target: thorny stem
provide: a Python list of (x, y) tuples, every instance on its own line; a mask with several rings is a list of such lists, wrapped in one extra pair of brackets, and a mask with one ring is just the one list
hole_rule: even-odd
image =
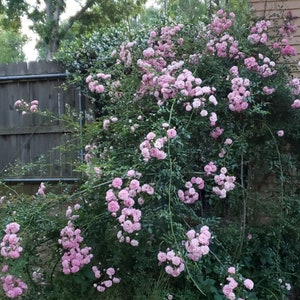
[(243, 243), (245, 236), (246, 223), (247, 211), (247, 193), (245, 189), (244, 180), (244, 157), (242, 152), (241, 157), (241, 165), (240, 169), (241, 185), (240, 185), (242, 189), (243, 209), (242, 215), (241, 218), (241, 224), (240, 239), (240, 243), (239, 243), (234, 256), (234, 261), (238, 260), (241, 254)]
[[(281, 158), (281, 154), (279, 149), (278, 144), (272, 130), (265, 124), (264, 124), (270, 133), (270, 134), (272, 138), (275, 143), (275, 147), (278, 160), (279, 164), (280, 184), (280, 190), (279, 205), (280, 221), (282, 221), (284, 217), (283, 214), (284, 194), (284, 175), (282, 163)], [(276, 250), (277, 254), (277, 257), (280, 261), (280, 256), (279, 254), (281, 241), (282, 239), (282, 231), (283, 227), (281, 224), (279, 227), (279, 232), (277, 240)], [(281, 269), (280, 271), (279, 261), (277, 259), (277, 263), (276, 265), (278, 273), (280, 273)]]

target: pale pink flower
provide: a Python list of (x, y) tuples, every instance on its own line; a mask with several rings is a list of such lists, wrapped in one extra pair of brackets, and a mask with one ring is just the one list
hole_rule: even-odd
[(277, 131), (278, 138), (279, 137), (285, 136), (284, 135), (284, 131), (282, 130), (281, 130)]
[(167, 259), (166, 253), (160, 251), (157, 256), (158, 261), (161, 263), (166, 261)]
[(7, 272), (9, 268), (8, 265), (3, 265), (2, 270), (1, 270), (3, 273)]
[(146, 137), (147, 140), (153, 140), (156, 136), (156, 134), (152, 132), (149, 132)]
[(137, 240), (133, 239), (130, 241), (130, 243), (133, 247), (137, 247), (139, 244), (139, 242)]
[(106, 270), (106, 274), (109, 276), (113, 276), (115, 273), (115, 269), (111, 267)]
[(109, 119), (105, 119), (103, 122), (103, 128), (104, 130), (108, 130), (110, 124), (110, 120)]
[(226, 145), (231, 145), (233, 141), (231, 140), (233, 139), (227, 138), (224, 143)]
[(140, 186), (140, 182), (138, 180), (134, 179), (130, 182), (129, 188), (130, 186), (130, 189), (135, 190), (137, 190)]
[(244, 281), (244, 285), (247, 289), (252, 290), (254, 286), (254, 284), (252, 280), (250, 279), (245, 279)]
[(101, 283), (103, 283), (106, 288), (107, 286), (107, 288), (112, 286), (112, 281), (110, 280), (106, 280)]
[(127, 173), (128, 178), (129, 177), (131, 177), (135, 176), (135, 171), (133, 170), (129, 170)]
[(114, 178), (112, 182), (112, 186), (115, 188), (120, 189), (123, 183), (122, 179), (117, 177), (115, 178)]
[(108, 211), (112, 213), (113, 213), (117, 212), (120, 208), (120, 207), (117, 201), (110, 201), (108, 204)]
[(299, 99), (295, 99), (297, 100), (294, 100), (293, 104), (290, 106), (295, 109), (300, 108), (300, 100)]
[(176, 137), (177, 133), (175, 129), (173, 128), (168, 130), (167, 129), (167, 134), (168, 138), (172, 139), (172, 138)]

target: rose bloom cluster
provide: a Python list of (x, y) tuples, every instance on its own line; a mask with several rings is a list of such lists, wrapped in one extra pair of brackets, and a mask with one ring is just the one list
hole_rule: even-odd
[(120, 242), (125, 242), (129, 243), (133, 246), (138, 246), (138, 241), (134, 239), (132, 239), (128, 236), (125, 235), (127, 234), (131, 234), (137, 231), (141, 230), (141, 224), (140, 222), (142, 214), (141, 210), (133, 208), (123, 208), (121, 212), (121, 214), (118, 218), (118, 220), (124, 232), (120, 231), (117, 233), (117, 237)]
[(232, 11), (229, 15), (229, 18), (227, 18), (227, 13), (221, 9), (219, 10), (218, 10), (215, 17), (211, 23), (208, 27), (208, 29), (212, 32), (216, 33), (218, 35), (228, 30), (233, 24), (235, 16), (235, 15)]
[[(20, 254), (23, 250), (19, 243), (19, 237), (15, 234), (18, 233), (20, 228), (19, 224), (15, 222), (7, 224), (5, 231), (5, 235), (1, 243), (1, 255), (6, 258), (10, 258), (15, 259), (19, 258)], [(2, 286), (5, 293), (8, 298), (16, 298), (22, 295), (24, 291), (28, 288), (26, 284), (21, 280), (16, 278), (12, 275), (9, 274), (1, 277)], [(4, 265), (1, 271), (5, 274), (9, 269), (8, 265)]]
[(111, 187), (106, 193), (105, 199), (107, 203), (108, 210), (112, 215), (112, 216), (117, 218), (122, 228), (117, 234), (118, 240), (121, 242), (125, 242), (129, 243), (133, 246), (138, 246), (138, 241), (134, 239), (131, 239), (128, 235), (140, 230), (141, 228), (141, 224), (140, 222), (142, 214), (141, 210), (134, 207), (136, 200), (140, 206), (144, 203), (143, 194), (150, 195), (154, 195), (154, 190), (152, 186), (148, 184), (141, 184), (139, 180), (141, 174), (133, 170), (127, 171), (128, 183), (129, 184), (125, 184), (122, 178), (117, 177), (112, 180)]
[(214, 178), (215, 183), (219, 186), (215, 187), (213, 187), (213, 192), (221, 198), (226, 198), (227, 194), (227, 192), (232, 190), (235, 188), (235, 184), (234, 183), (236, 179), (236, 177), (234, 176), (230, 176), (226, 175), (227, 171), (228, 170), (224, 167), (222, 167), (219, 175), (215, 175)]
[(181, 201), (187, 204), (192, 204), (198, 200), (199, 198), (199, 194), (196, 190), (196, 188), (199, 190), (203, 190), (205, 185), (204, 180), (200, 177), (192, 177), (191, 180), (186, 182), (185, 184), (186, 190), (184, 191), (180, 189), (179, 191), (178, 189), (178, 196)]
[(1, 249), (1, 255), (4, 257), (9, 258), (16, 259), (20, 257), (20, 254), (23, 250), (19, 243), (19, 238), (16, 233), (19, 231), (20, 226), (17, 222), (13, 222), (6, 225), (5, 234), (0, 245)]
[(244, 57), (244, 53), (240, 51), (238, 47), (239, 45), (238, 41), (228, 34), (226, 34), (218, 38), (214, 38), (209, 41), (206, 46), (207, 50), (213, 54), (219, 57), (227, 57), (231, 59), (239, 59), (243, 57)]
[(296, 109), (300, 108), (300, 100), (299, 99), (295, 99), (291, 106), (292, 108)]
[[(225, 279), (227, 279), (228, 283), (224, 285), (222, 290), (225, 297), (230, 300), (244, 300), (243, 298), (237, 297), (234, 291), (239, 285), (239, 283), (234, 277), (234, 276), (236, 273), (236, 269), (233, 267), (229, 267), (228, 270), (229, 276)], [(244, 279), (242, 282), (244, 287), (248, 290), (252, 290), (254, 288), (254, 284), (252, 280), (250, 279)]]
[(262, 20), (260, 21), (258, 21), (251, 29), (251, 33), (248, 37), (248, 41), (249, 40), (251, 44), (257, 44), (259, 43), (264, 44), (266, 45), (268, 41), (268, 37), (266, 32), (267, 32), (269, 27), (271, 26), (271, 22), (270, 21)]
[(9, 298), (19, 298), (24, 292), (24, 291), (28, 289), (28, 287), (24, 282), (19, 279), (15, 278), (13, 275), (7, 275), (1, 277), (2, 286), (6, 296)]
[(147, 135), (145, 140), (141, 143), (139, 147), (142, 155), (145, 162), (149, 161), (151, 157), (156, 159), (161, 160), (165, 159), (167, 155), (162, 149), (167, 141), (167, 137), (156, 138), (156, 134), (153, 132), (149, 132)]
[(286, 15), (285, 22), (279, 27), (278, 32), (282, 37), (281, 41), (279, 42), (274, 42), (273, 44), (273, 48), (275, 49), (279, 49), (282, 55), (285, 56), (294, 56), (297, 54), (295, 48), (289, 44), (288, 39), (293, 37), (291, 35), (297, 31), (297, 26), (291, 23), (292, 20), (295, 19), (292, 14), (290, 10)]
[(103, 93), (105, 89), (103, 83), (102, 85), (103, 81), (104, 81), (111, 78), (111, 75), (109, 74), (100, 73), (96, 74), (95, 80), (93, 75), (91, 75), (87, 76), (86, 81), (86, 82), (88, 85), (88, 87), (91, 92), (102, 93)]
[(210, 162), (206, 165), (204, 166), (204, 170), (206, 173), (206, 175), (210, 175), (218, 170), (217, 169), (217, 168), (215, 164), (213, 163), (215, 162), (210, 161), (212, 162)]
[(221, 136), (224, 130), (224, 129), (220, 127), (216, 127), (215, 129), (210, 132), (210, 136), (215, 139), (216, 139), (220, 136)]
[[(94, 283), (94, 285), (93, 285), (99, 292), (103, 292), (108, 288), (109, 288), (114, 285), (112, 284), (117, 284), (120, 282), (120, 278), (116, 277), (115, 274), (116, 272), (114, 268), (111, 267), (107, 269), (104, 275), (105, 275), (109, 278), (105, 280), (101, 280), (100, 282)], [(101, 278), (103, 274), (101, 274), (101, 272), (97, 266), (93, 266), (92, 269), (93, 272), (96, 278), (99, 279)]]
[(174, 41), (177, 33), (183, 28), (182, 23), (173, 27), (162, 27), (160, 33), (156, 31), (151, 31), (149, 40), (148, 41), (148, 48), (143, 51), (143, 59), (139, 59), (137, 62), (142, 74), (142, 78), (141, 85), (136, 95), (140, 97), (150, 93), (157, 98), (161, 96), (163, 100), (159, 100), (157, 104), (162, 105), (164, 101), (177, 95), (178, 91), (174, 84), (176, 79), (172, 74), (183, 66), (183, 62), (172, 62), (169, 66), (166, 60), (172, 59), (175, 55), (174, 48), (175, 44), (180, 45), (184, 42), (182, 38)]
[(245, 79), (240, 77), (236, 77), (231, 80), (232, 87), (231, 85), (232, 90), (233, 91), (228, 94), (229, 104), (229, 109), (232, 111), (240, 112), (247, 109), (248, 107), (247, 99), (250, 95), (250, 91), (246, 89), (250, 86), (250, 82), (249, 79), (245, 78)]
[(81, 244), (83, 240), (80, 229), (76, 229), (71, 221), (69, 221), (67, 226), (61, 230), (61, 237), (58, 241), (66, 251), (61, 259), (63, 270), (63, 274), (77, 273), (82, 267), (90, 262), (93, 256), (94, 255), (90, 254), (91, 247), (80, 248), (80, 244)]
[(32, 113), (38, 111), (39, 100), (33, 100), (29, 103), (28, 103), (22, 99), (18, 99), (14, 104), (15, 109), (22, 112), (22, 114), (27, 114), (25, 113), (30, 112)]
[(185, 248), (188, 254), (187, 255), (191, 260), (195, 261), (199, 261), (199, 260), (203, 255), (207, 255), (209, 252), (209, 245), (211, 237), (211, 234), (208, 226), (202, 226), (199, 232), (197, 232), (193, 229), (188, 231), (186, 234), (189, 240), (185, 241)]
[[(134, 41), (130, 41), (132, 42), (123, 42), (120, 47), (120, 50), (118, 54), (117, 64), (124, 64), (125, 67), (127, 67), (131, 66), (132, 62), (132, 57), (131, 50), (137, 43)], [(115, 56), (117, 55), (117, 51), (115, 49), (110, 56)]]
[(166, 263), (165, 269), (166, 273), (174, 277), (177, 277), (184, 271), (185, 267), (183, 259), (178, 255), (175, 254), (174, 250), (167, 250), (167, 252), (164, 252), (160, 251), (157, 256), (159, 263), (160, 266), (162, 263)]
[(260, 65), (257, 61), (255, 57), (251, 56), (244, 59), (244, 64), (247, 69), (251, 71), (255, 71), (260, 75), (263, 77), (268, 77), (272, 76), (278, 72), (275, 69), (274, 71), (275, 64), (276, 66), (275, 62), (270, 60), (270, 58), (266, 57), (260, 53), (258, 56), (259, 60), (261, 60), (262, 63)]

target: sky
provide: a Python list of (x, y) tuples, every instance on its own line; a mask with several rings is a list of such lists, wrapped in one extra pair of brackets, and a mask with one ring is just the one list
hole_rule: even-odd
[[(27, 19), (24, 17), (22, 17), (22, 33), (27, 35), (28, 39), (28, 42), (24, 45), (23, 50), (25, 54), (27, 62), (28, 61), (33, 61), (37, 60), (38, 55), (38, 51), (34, 48), (37, 42), (37, 38), (35, 34), (29, 29), (29, 27), (32, 23)], [(66, 0), (67, 6), (66, 13), (62, 16), (62, 20), (67, 17), (74, 14), (74, 13), (78, 10), (79, 6), (76, 0), (68, 0), (67, 2)], [(156, 4), (156, 0), (148, 0), (146, 6), (150, 7)], [(27, 0), (26, 2), (30, 3), (31, 4), (35, 4), (37, 0)]]

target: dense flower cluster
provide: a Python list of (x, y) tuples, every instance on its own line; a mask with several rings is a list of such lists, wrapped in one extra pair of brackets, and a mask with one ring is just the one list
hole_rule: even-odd
[(250, 29), (251, 33), (248, 37), (248, 41), (249, 39), (250, 43), (255, 44), (261, 43), (266, 45), (268, 41), (268, 37), (267, 32), (271, 25), (271, 22), (267, 20), (260, 20)]
[(214, 162), (210, 161), (212, 162), (210, 162), (206, 165), (204, 166), (204, 170), (206, 173), (206, 175), (210, 175), (218, 170), (217, 169), (217, 168)]
[[(119, 57), (118, 56), (117, 64), (119, 64), (123, 63), (125, 67), (129, 67), (132, 63), (132, 58), (131, 49), (137, 44), (134, 40), (133, 42), (123, 42), (120, 47), (120, 52), (118, 53)], [(116, 51), (112, 53), (112, 56), (118, 55)]]
[(199, 190), (203, 190), (205, 185), (204, 180), (200, 177), (192, 177), (191, 180), (186, 182), (185, 185), (186, 190), (184, 191), (180, 189), (179, 191), (178, 189), (178, 196), (181, 201), (187, 204), (192, 204), (198, 200), (199, 198), (199, 194), (196, 190), (195, 188), (197, 188)]
[(167, 137), (156, 138), (156, 134), (153, 132), (149, 132), (146, 137), (144, 141), (141, 143), (139, 147), (142, 155), (145, 162), (149, 161), (151, 157), (156, 159), (161, 160), (165, 159), (167, 155), (162, 149), (167, 141)]
[(291, 107), (295, 109), (300, 108), (300, 100), (299, 99), (295, 99), (291, 106)]
[(111, 123), (114, 123), (118, 121), (118, 118), (113, 116), (112, 116), (108, 119), (104, 119), (103, 122), (103, 128), (104, 130), (108, 130)]
[(240, 51), (238, 47), (239, 45), (238, 41), (234, 39), (235, 38), (229, 35), (230, 34), (226, 34), (221, 37), (212, 39), (208, 42), (206, 46), (208, 51), (215, 55), (219, 57), (227, 57), (231, 59), (239, 59), (243, 57), (244, 57), (244, 53)]
[(221, 198), (226, 198), (227, 194), (227, 192), (232, 190), (235, 188), (235, 184), (234, 183), (236, 179), (236, 177), (234, 176), (230, 176), (226, 175), (227, 171), (228, 170), (224, 167), (222, 167), (219, 175), (215, 175), (214, 178), (215, 183), (219, 186), (215, 187), (212, 188), (213, 192)]
[(255, 71), (260, 75), (263, 77), (269, 77), (277, 73), (277, 72), (274, 68), (276, 64), (275, 63), (275, 62), (270, 60), (270, 58), (266, 57), (262, 54), (259, 54), (258, 57), (262, 62), (262, 64), (259, 64), (256, 59), (256, 58), (252, 56), (252, 57), (245, 58), (244, 63), (246, 68), (251, 71)]
[(293, 23), (294, 18), (290, 10), (286, 15), (286, 19), (285, 17), (283, 24), (279, 27), (278, 32), (280, 37), (281, 36), (280, 40), (273, 43), (273, 48), (276, 49), (280, 50), (281, 55), (284, 56), (294, 56), (297, 54), (295, 48), (289, 44), (289, 39), (291, 39), (293, 34), (296, 32), (297, 28), (298, 27), (294, 24)]
[(250, 86), (250, 80), (246, 78), (242, 78), (237, 76), (231, 80), (231, 84), (232, 92), (229, 93), (227, 97), (228, 97), (229, 101), (229, 109), (232, 111), (240, 112), (245, 110), (248, 108), (248, 104), (247, 100), (250, 95), (250, 91), (246, 89)]
[(185, 267), (183, 259), (172, 250), (171, 249), (167, 249), (167, 252), (164, 252), (160, 251), (157, 256), (159, 263), (160, 266), (162, 263), (166, 263), (165, 269), (166, 273), (174, 277), (177, 277), (184, 271)]
[(214, 19), (212, 21), (208, 26), (208, 29), (214, 33), (218, 35), (219, 35), (226, 31), (232, 26), (234, 21), (235, 15), (233, 12), (229, 13), (229, 18), (227, 18), (227, 13), (223, 10), (221, 9), (217, 11), (217, 12)]
[(153, 187), (148, 184), (141, 184), (139, 180), (141, 174), (133, 170), (129, 170), (126, 177), (128, 178), (128, 182), (127, 186), (122, 178), (117, 177), (112, 180), (111, 187), (106, 193), (105, 199), (107, 204), (108, 210), (112, 215), (114, 217), (116, 217), (122, 229), (117, 233), (117, 237), (120, 242), (125, 242), (129, 243), (133, 246), (138, 246), (138, 241), (130, 238), (131, 237), (127, 234), (131, 234), (141, 229), (141, 224), (140, 222), (142, 214), (141, 210), (134, 208), (137, 200), (139, 205), (142, 205), (144, 202), (143, 194), (149, 195), (153, 195), (154, 191)]
[(180, 45), (183, 41), (183, 39), (175, 41), (176, 35), (183, 28), (182, 24), (171, 27), (165, 27), (161, 28), (160, 34), (156, 31), (151, 31), (148, 43), (148, 48), (143, 51), (143, 59), (139, 59), (137, 62), (142, 74), (142, 78), (141, 85), (136, 95), (140, 97), (147, 94), (154, 95), (158, 100), (158, 104), (162, 105), (167, 99), (174, 98), (179, 92), (175, 85), (176, 78), (174, 73), (182, 67), (184, 61), (173, 61), (169, 64), (167, 62), (175, 56), (175, 44)]
[(1, 249), (1, 255), (4, 257), (9, 258), (16, 259), (20, 257), (20, 253), (24, 250), (23, 249), (20, 245), (19, 240), (21, 239), (17, 236), (17, 232), (19, 231), (20, 226), (18, 223), (14, 222), (13, 223), (9, 223), (6, 227), (5, 232), (6, 233), (2, 240), (2, 241), (0, 245)]
[(67, 226), (61, 230), (60, 236), (62, 237), (58, 241), (66, 251), (61, 259), (62, 266), (64, 274), (77, 273), (84, 265), (89, 264), (93, 255), (90, 253), (91, 247), (80, 248), (80, 244), (82, 243), (83, 239), (81, 236), (81, 229), (76, 229), (71, 221), (69, 221)]
[[(17, 222), (12, 222), (7, 225), (5, 230), (5, 234), (0, 245), (1, 247), (1, 255), (5, 258), (18, 259), (20, 256), (20, 254), (23, 250), (19, 243), (19, 238), (16, 234), (19, 232), (20, 226)], [(8, 274), (1, 277), (2, 287), (5, 293), (8, 298), (16, 298), (22, 295), (28, 287), (24, 282), (19, 279), (14, 277), (13, 275)], [(2, 273), (6, 273), (9, 268), (7, 264), (2, 267)]]
[(211, 234), (208, 226), (202, 226), (199, 232), (197, 232), (193, 229), (188, 231), (186, 234), (189, 240), (185, 241), (185, 248), (188, 254), (187, 255), (190, 259), (194, 261), (198, 261), (203, 255), (207, 255), (209, 252), (209, 245), (211, 237)]
[(28, 289), (28, 287), (24, 282), (19, 279), (16, 278), (12, 275), (7, 275), (1, 277), (2, 286), (5, 293), (8, 298), (17, 298), (21, 296), (24, 292), (24, 291)]
[(227, 32), (231, 27), (233, 25), (235, 16), (234, 13), (230, 13), (227, 19), (227, 14), (224, 10), (219, 10), (216, 15), (212, 22), (208, 26), (208, 35), (210, 39), (206, 46), (207, 51), (212, 54), (222, 58), (227, 57), (231, 59), (239, 59), (244, 57), (244, 53), (239, 50), (239, 44), (237, 40)]
[(104, 85), (104, 81), (111, 78), (111, 75), (109, 74), (99, 73), (95, 75), (97, 76), (90, 75), (86, 78), (86, 82), (88, 85), (88, 87), (91, 92), (102, 93), (103, 93), (105, 89)]
[(291, 93), (291, 94), (296, 96), (299, 95), (300, 95), (300, 78), (296, 78), (298, 77), (291, 79), (287, 84), (288, 87), (290, 87)]

